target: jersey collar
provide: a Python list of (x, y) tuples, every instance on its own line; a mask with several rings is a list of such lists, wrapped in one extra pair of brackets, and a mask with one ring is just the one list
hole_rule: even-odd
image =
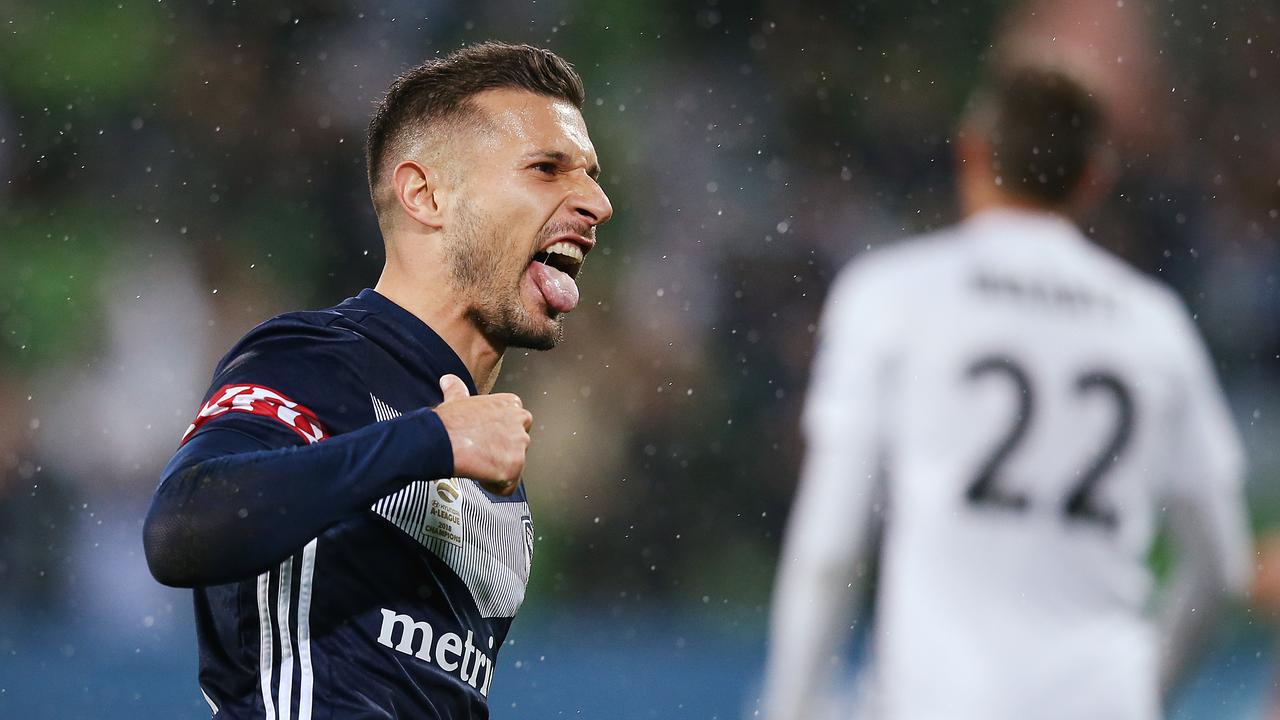
[(366, 326), (375, 325), (384, 330), (391, 341), (395, 352), (405, 357), (413, 366), (429, 369), (436, 379), (446, 374), (455, 374), (464, 381), (472, 395), (479, 394), (467, 367), (450, 346), (422, 320), (373, 289), (365, 288), (355, 297), (346, 301), (342, 304), (368, 312), (367, 319), (362, 323)]
[(1046, 232), (1073, 237), (1078, 236), (1080, 232), (1074, 223), (1065, 216), (1052, 211), (1009, 206), (997, 206), (980, 211), (966, 219), (963, 224), (969, 227), (978, 228), (982, 231), (993, 229), (1020, 231), (1032, 230), (1042, 234)]

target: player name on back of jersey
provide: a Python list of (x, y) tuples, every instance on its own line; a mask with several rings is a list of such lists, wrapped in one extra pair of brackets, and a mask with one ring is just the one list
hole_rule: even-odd
[(1113, 312), (1117, 308), (1114, 298), (1093, 288), (1068, 285), (1057, 280), (1020, 277), (1004, 272), (981, 268), (971, 278), (970, 286), (982, 296), (993, 299), (1013, 301), (1057, 310), (1078, 312), (1093, 311)]

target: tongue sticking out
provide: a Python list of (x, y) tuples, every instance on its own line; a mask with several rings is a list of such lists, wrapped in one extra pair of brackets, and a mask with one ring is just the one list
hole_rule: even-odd
[(567, 274), (542, 262), (535, 261), (530, 264), (529, 271), (534, 282), (542, 294), (549, 307), (563, 314), (572, 311), (579, 302), (579, 290), (573, 278)]

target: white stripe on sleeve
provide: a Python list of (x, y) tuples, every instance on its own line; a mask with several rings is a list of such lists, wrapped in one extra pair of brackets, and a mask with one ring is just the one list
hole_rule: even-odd
[(270, 598), (269, 589), (271, 572), (259, 574), (257, 581), (257, 599), (260, 629), (260, 681), (265, 713), (265, 720), (276, 720), (275, 708), (272, 696), (273, 648), (273, 630), (270, 612)]
[(291, 556), (280, 565), (280, 578), (278, 592), (278, 605), (277, 620), (279, 628), (281, 656), (279, 691), (279, 720), (290, 720), (292, 707), (293, 655), (293, 647), (290, 635), (290, 607), (293, 566), (293, 557)]
[(298, 655), (300, 670), (299, 703), (298, 720), (311, 720), (313, 683), (310, 644), (309, 611), (310, 611), (316, 554), (318, 539), (314, 539), (303, 548), (299, 598), (298, 603)]

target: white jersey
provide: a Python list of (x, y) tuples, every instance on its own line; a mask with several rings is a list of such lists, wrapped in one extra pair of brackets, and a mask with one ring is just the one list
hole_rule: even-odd
[(1240, 493), (1241, 450), (1222, 395), (1191, 318), (1173, 293), (1099, 249), (1062, 218), (1028, 211), (996, 210), (980, 214), (952, 229), (864, 256), (842, 273), (828, 298), (804, 420), (809, 455), (783, 553), (775, 604), (767, 702), (777, 717), (787, 716), (815, 690), (810, 682), (830, 657), (824, 637), (849, 630), (848, 618), (816, 607), (832, 595), (842, 604), (871, 519), (883, 520), (869, 691), (861, 698), (876, 719), (1158, 719), (1158, 647), (1148, 612), (1152, 580), (1146, 561), (1165, 503), (1189, 502), (1218, 543), (1222, 586), (1242, 587), (1248, 575), (1247, 539)]

